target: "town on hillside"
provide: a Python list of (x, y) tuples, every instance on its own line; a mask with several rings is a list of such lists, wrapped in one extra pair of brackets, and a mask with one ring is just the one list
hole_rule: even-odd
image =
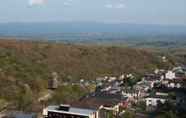
[(0, 99), (0, 118), (186, 118), (186, 0), (0, 0)]
[[(111, 77), (107, 76), (103, 77), (98, 77), (95, 82), (97, 86), (96, 87), (95, 91), (90, 93), (83, 97), (79, 100), (67, 105), (67, 104), (52, 105), (44, 108), (42, 113), (43, 117), (48, 118), (64, 118), (68, 117), (73, 118), (125, 118), (125, 112), (132, 112), (135, 117), (138, 118), (153, 117), (153, 113), (157, 113), (171, 109), (170, 106), (178, 111), (176, 112), (180, 112), (180, 115), (184, 115), (186, 110), (186, 66), (181, 66), (179, 67), (175, 67), (169, 70), (157, 69), (152, 73), (147, 73), (137, 82), (132, 81), (136, 77), (132, 74), (123, 74), (118, 77)], [(82, 79), (79, 84), (85, 85), (91, 84), (91, 82)], [(68, 85), (68, 83), (65, 84)]]
[[(180, 66), (170, 69), (166, 70), (162, 69), (157, 69), (150, 73), (145, 73), (138, 81), (134, 81), (137, 77), (131, 73), (127, 74), (123, 74), (119, 76), (110, 76), (98, 77), (94, 80), (86, 80), (82, 79), (76, 82), (64, 82), (59, 86), (58, 81), (57, 73), (53, 73), (53, 78), (49, 82), (49, 89), (52, 91), (56, 89), (60, 86), (69, 86), (69, 84), (76, 85), (84, 86), (88, 86), (91, 84), (95, 84), (96, 86), (94, 91), (92, 91), (79, 99), (68, 104), (64, 103), (49, 105), (44, 104), (41, 112), (40, 110), (40, 116), (35, 113), (30, 113), (16, 112), (7, 114), (2, 118), (37, 118), (35, 117), (44, 118), (154, 118), (158, 117), (157, 114), (165, 114), (169, 117), (174, 118), (174, 112), (175, 112), (184, 118), (185, 117), (186, 107), (186, 66)], [(45, 99), (51, 96), (48, 94), (39, 100), (44, 103)]]

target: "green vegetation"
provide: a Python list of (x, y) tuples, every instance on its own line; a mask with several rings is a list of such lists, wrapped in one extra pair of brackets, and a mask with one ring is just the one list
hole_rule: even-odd
[(25, 85), (21, 91), (19, 92), (21, 93), (18, 93), (17, 99), (16, 103), (17, 101), (17, 108), (22, 111), (30, 110), (28, 109), (32, 107), (29, 106), (31, 106), (33, 101), (33, 94), (29, 86), (27, 85)]
[(165, 102), (164, 104), (160, 103), (158, 103), (158, 109), (155, 113), (157, 117), (158, 118), (185, 118), (186, 117), (185, 112), (181, 111), (183, 110), (178, 110), (178, 109), (175, 104), (173, 104), (169, 101)]
[(165, 112), (157, 116), (157, 118), (178, 118), (176, 114), (171, 111), (166, 111), (168, 112)]
[(145, 101), (142, 101), (138, 102), (135, 106), (137, 110), (137, 111), (141, 112), (145, 112), (146, 110), (146, 102)]
[(131, 111), (125, 111), (125, 112), (122, 117), (123, 118), (135, 118), (135, 113)]
[(107, 118), (114, 118), (114, 115), (112, 111), (107, 111)]
[(4, 109), (5, 106), (6, 108), (7, 102), (7, 101), (3, 99), (0, 99), (0, 110)]
[(128, 86), (132, 87), (138, 82), (142, 79), (141, 78), (137, 78), (136, 77), (132, 78), (128, 78), (126, 81), (126, 86)]
[(77, 85), (70, 85), (66, 86), (62, 86), (57, 89), (54, 94), (53, 99), (52, 97), (51, 102), (55, 103), (56, 104), (66, 103), (70, 103), (79, 99), (81, 98), (79, 97), (85, 96), (87, 93), (88, 92), (87, 89), (81, 87)]

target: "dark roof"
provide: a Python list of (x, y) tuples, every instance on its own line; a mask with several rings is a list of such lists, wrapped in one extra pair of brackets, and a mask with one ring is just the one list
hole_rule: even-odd
[(153, 89), (157, 92), (161, 92), (165, 93), (174, 92), (181, 93), (184, 92), (182, 93), (186, 92), (186, 89), (182, 88), (174, 88), (160, 87), (156, 87)]
[(145, 98), (155, 98), (168, 99), (169, 97), (170, 96), (157, 95), (153, 95), (155, 94), (151, 95), (150, 95)]
[(111, 107), (116, 105), (122, 101), (126, 101), (128, 99), (125, 97), (120, 96), (122, 95), (112, 94), (103, 94), (102, 92), (102, 95), (90, 96), (86, 98), (82, 99), (79, 101), (72, 103), (73, 106), (80, 107), (88, 108), (93, 109), (98, 109), (101, 105)]
[(68, 106), (66, 106), (70, 108), (67, 110), (63, 110), (59, 109), (61, 110), (57, 109), (60, 107), (58, 106), (48, 106), (48, 111), (53, 112), (62, 113), (75, 114), (75, 115), (78, 114), (84, 116), (88, 116), (93, 113), (97, 111), (92, 109), (87, 109), (79, 108), (72, 106), (74, 107)]

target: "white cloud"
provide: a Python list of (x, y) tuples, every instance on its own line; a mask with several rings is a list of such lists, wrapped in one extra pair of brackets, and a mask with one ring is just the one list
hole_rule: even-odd
[(29, 0), (29, 4), (30, 6), (39, 5), (44, 5), (46, 2), (46, 0)]

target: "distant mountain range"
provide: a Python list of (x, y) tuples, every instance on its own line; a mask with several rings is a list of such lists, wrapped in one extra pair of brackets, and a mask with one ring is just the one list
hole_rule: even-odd
[(16, 37), (29, 39), (52, 40), (62, 41), (73, 42), (107, 42), (121, 42), (152, 41), (185, 41), (186, 39), (186, 26), (166, 25), (161, 25), (139, 24), (129, 24), (123, 23), (119, 24), (87, 22), (58, 22), (54, 23), (1, 23), (0, 26), (0, 37)]

